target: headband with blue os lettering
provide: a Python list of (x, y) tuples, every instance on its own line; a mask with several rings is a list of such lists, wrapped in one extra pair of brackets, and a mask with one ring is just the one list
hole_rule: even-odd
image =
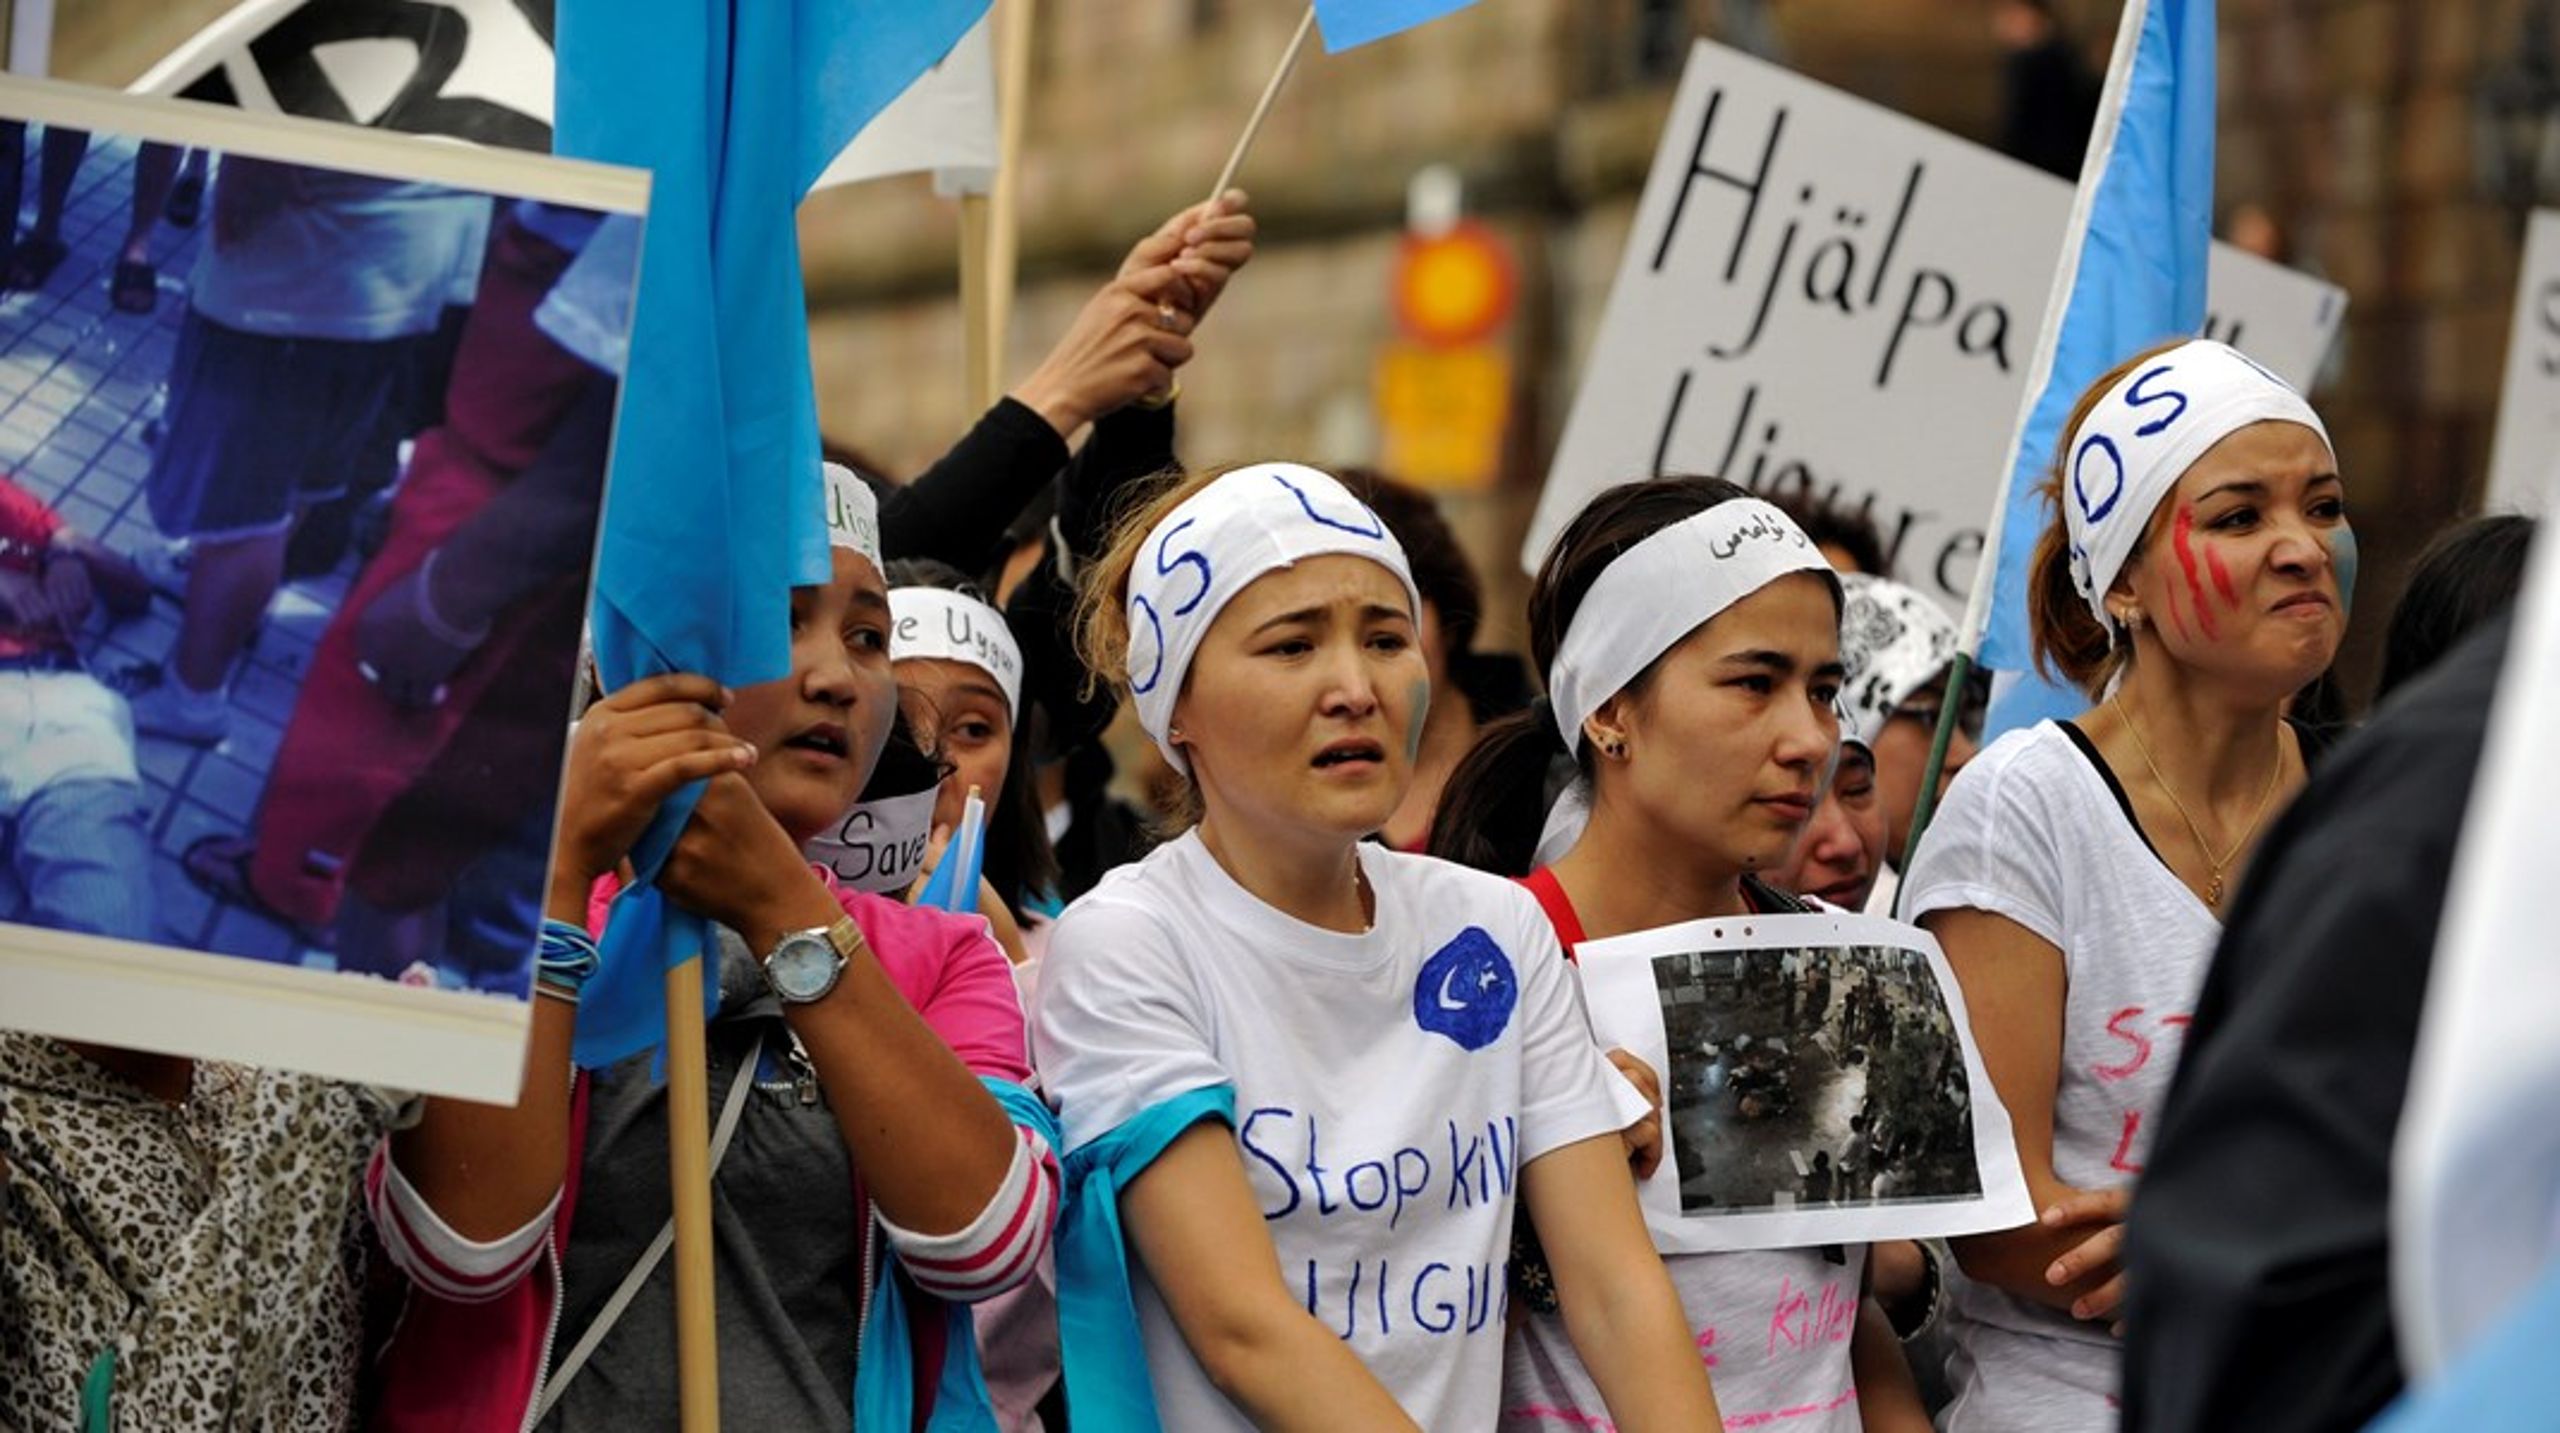
[(892, 588), (888, 595), (891, 617), (890, 654), (893, 661), (916, 659), (949, 659), (982, 670), (997, 683), (1014, 718), (1019, 719), (1023, 668), (1022, 653), (1003, 614), (989, 604), (960, 592), (929, 585)]
[(1548, 693), (1557, 727), (1568, 752), (1579, 753), (1586, 720), (1672, 647), (1730, 607), (1779, 578), (1800, 571), (1831, 574), (1831, 568), (1810, 538), (1780, 508), (1759, 499), (1734, 497), (1655, 532), (1626, 549), (1601, 572), (1578, 607), (1548, 672)]
[(1416, 621), (1422, 605), (1404, 551), (1382, 521), (1334, 478), (1311, 467), (1275, 461), (1226, 472), (1172, 509), (1147, 534), (1130, 568), (1126, 606), (1129, 633), (1126, 672), (1138, 721), (1176, 771), (1189, 775), (1188, 761), (1169, 736), (1174, 706), (1200, 642), (1222, 608), (1256, 579), (1311, 557), (1340, 554), (1368, 558), (1389, 570), (1403, 588)]
[(2104, 601), (2161, 504), (2188, 469), (2214, 445), (2240, 429), (2264, 421), (2291, 422), (2310, 429), (2334, 455), (2334, 445), (2317, 414), (2291, 386), (2228, 344), (2195, 339), (2139, 365), (2105, 393), (2070, 437), (2061, 504), (2070, 545), (2070, 571), (2076, 589), (2113, 643), (2120, 627)]

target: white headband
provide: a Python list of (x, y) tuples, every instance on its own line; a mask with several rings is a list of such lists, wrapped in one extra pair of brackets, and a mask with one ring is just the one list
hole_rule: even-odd
[(1422, 606), (1404, 552), (1382, 521), (1334, 478), (1313, 468), (1287, 463), (1263, 463), (1226, 473), (1177, 506), (1149, 531), (1132, 565), (1129, 580), (1127, 673), (1138, 721), (1177, 771), (1189, 774), (1188, 762), (1167, 734), (1185, 675), (1205, 633), (1224, 606), (1259, 577), (1313, 556), (1343, 554), (1367, 558), (1388, 569), (1402, 585), (1417, 621)]
[(2236, 349), (2214, 340), (2193, 340), (2144, 363), (2105, 393), (2071, 436), (2063, 502), (2074, 585), (2112, 641), (2119, 627), (2104, 600), (2161, 503), (2198, 458), (2229, 434), (2258, 421), (2286, 421), (2308, 427), (2335, 453), (2321, 419), (2293, 388)]
[(823, 464), (827, 537), (831, 548), (849, 549), (868, 559), (876, 569), (886, 571), (881, 554), (877, 498), (867, 483), (846, 466), (830, 462)]
[(1934, 600), (1912, 588), (1886, 579), (1855, 573), (1842, 575), (1844, 603), (1840, 646), (1846, 676), (1841, 697), (1843, 737), (1854, 737), (1871, 750), (1896, 709), (1948, 667), (1960, 642), (1957, 624)]
[(1831, 572), (1812, 540), (1781, 509), (1758, 499), (1730, 499), (1654, 533), (1627, 549), (1605, 568), (1581, 602), (1548, 673), (1548, 694), (1566, 750), (1579, 753), (1585, 721), (1664, 653), (1726, 609), (1781, 577), (1800, 571)]
[(1023, 664), (1022, 654), (1003, 615), (993, 607), (965, 594), (937, 587), (911, 586), (894, 588), (888, 594), (891, 616), (890, 656), (894, 661), (914, 658), (954, 660), (981, 669), (996, 681), (1013, 716), (1019, 719)]

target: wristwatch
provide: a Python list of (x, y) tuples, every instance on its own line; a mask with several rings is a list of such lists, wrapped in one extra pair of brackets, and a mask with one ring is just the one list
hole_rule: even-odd
[(829, 925), (786, 933), (762, 962), (767, 984), (784, 1003), (809, 1003), (822, 999), (835, 987), (849, 958), (865, 944), (863, 934), (849, 917), (840, 916)]

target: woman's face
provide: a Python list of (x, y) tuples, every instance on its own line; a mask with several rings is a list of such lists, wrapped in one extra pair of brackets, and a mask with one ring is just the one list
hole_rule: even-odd
[(730, 732), (755, 746), (760, 756), (746, 776), (761, 800), (798, 844), (842, 818), (857, 799), (888, 738), (897, 693), (888, 655), (889, 614), (885, 583), (870, 561), (842, 548), (833, 553), (833, 578), (826, 586), (795, 588), (790, 604), (792, 671), (785, 679), (741, 688), (724, 714)]
[[(1942, 710), (1946, 682), (1943, 675), (1922, 686), (1896, 708), (1875, 737), (1874, 778), (1879, 791), (1878, 810), (1885, 828), (1887, 857), (1898, 864), (1905, 859), (1908, 836)], [(1938, 789), (1942, 794), (1978, 751), (1962, 720), (1953, 731), (1941, 765)]]
[(1766, 872), (1782, 866), (1817, 806), (1819, 784), (1839, 738), (1834, 703), (1844, 678), (1838, 643), (1839, 607), (1823, 578), (1808, 572), (1785, 576), (1725, 610), (1665, 654), (1641, 689), (1614, 697), (1585, 726), (1586, 739), (1624, 743), (1624, 757), (1598, 756), (1599, 802), (1627, 804), (1661, 839), (1665, 849), (1691, 849), (1736, 872)]
[(1012, 742), (1011, 708), (994, 678), (975, 665), (948, 658), (908, 658), (893, 664), (900, 698), (917, 741), (949, 768), (937, 797), (934, 825), (956, 830), (969, 789), (976, 787), (990, 807), (994, 806), (1007, 778)]
[(1842, 745), (1838, 768), (1787, 864), (1768, 873), (1771, 884), (1854, 912), (1863, 909), (1880, 870), (1886, 839), (1886, 819), (1877, 779), (1877, 760), (1864, 746), (1853, 742)]
[(1429, 681), (1405, 587), (1388, 570), (1365, 558), (1339, 554), (1314, 557), (1255, 579), (1219, 612), (1194, 656), (1172, 719), (1211, 820), (1230, 842), (1249, 833), (1309, 844), (1349, 843), (1382, 828), (1410, 785), (1415, 751), (1429, 699)]
[(2316, 433), (2298, 424), (2266, 420), (2238, 430), (2214, 445), (2188, 469), (2154, 518), (2141, 554), (2118, 585), (2117, 603), (2139, 603), (2151, 639), (2179, 665), (2220, 678), (2272, 703), (2298, 690), (2330, 665), (2342, 640), (2356, 548), (2333, 458)]

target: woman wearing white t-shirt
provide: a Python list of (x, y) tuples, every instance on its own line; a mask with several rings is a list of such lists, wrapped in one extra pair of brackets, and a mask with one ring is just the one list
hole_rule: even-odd
[[(1430, 691), (1414, 638), (1418, 603), (1403, 555), (1379, 521), (1326, 474), (1288, 463), (1183, 479), (1131, 518), (1089, 579), (1083, 635), (1088, 662), (1126, 687), (1134, 712), (1199, 798), (1199, 824), (1071, 905), (1054, 931), (1035, 1010), (1035, 1058), (1064, 1122), (1074, 1200), (1059, 1257), (1069, 1396), (1076, 1420), (1117, 1428), (1489, 1428), (1495, 1419), (1514, 1194), (1544, 1234), (1569, 1314), (1618, 1428), (1690, 1431), (1714, 1425), (1714, 1399), (1645, 1234), (1622, 1153), (1613, 1083), (1536, 901), (1511, 883), (1367, 842), (1404, 796)], [(1083, 1303), (1125, 1266), (1089, 1242), (1112, 1210), (1125, 1231), (1148, 1403), (1083, 1375), (1103, 1355)]]
[(2356, 554), (2335, 457), (2318, 416), (2288, 387), (2227, 345), (2200, 340), (2149, 350), (2100, 379), (2076, 405), (2046, 494), (2057, 510), (2035, 553), (2029, 595), (2037, 661), (2083, 688), (2096, 705), (2077, 720), (2008, 733), (1968, 766), (1924, 837), (1904, 892), (1905, 911), (1937, 934), (1961, 983), (1986, 1066), (2011, 1117), (2040, 1223), (1956, 1244), (1965, 1277), (1954, 1288), (1951, 1430), (2112, 1430), (2116, 1425), (2122, 1222), (2229, 897), (2273, 811), (2304, 781), (2306, 750), (2283, 705), (2330, 664), (2342, 637)]
[[(1581, 942), (1719, 916), (1806, 908), (1759, 878), (1785, 864), (1816, 806), (1839, 740), (1841, 586), (1812, 542), (1785, 514), (1722, 479), (1633, 483), (1600, 493), (1563, 531), (1541, 568), (1527, 607), (1532, 656), (1548, 674), (1548, 701), (1490, 727), (1455, 774), (1434, 832), (1434, 852), (1525, 878), (1568, 952)], [(1709, 1363), (1728, 1428), (1778, 1423), (1802, 1433), (1929, 1429), (1893, 1329), (1862, 1295), (1866, 1245), (1665, 1256), (1662, 1261), (1683, 1304), (1697, 1357)], [(1500, 1428), (1510, 1433), (1602, 1426), (1590, 1371), (1532, 1274), (1509, 1344)], [(1588, 798), (1588, 824), (1554, 863), (1530, 869), (1545, 773), (1553, 757), (1571, 755)], [(1816, 1305), (1857, 1311), (1804, 1337), (1788, 1311)], [(1637, 1151), (1640, 1169), (1660, 1161), (1658, 1135)]]

